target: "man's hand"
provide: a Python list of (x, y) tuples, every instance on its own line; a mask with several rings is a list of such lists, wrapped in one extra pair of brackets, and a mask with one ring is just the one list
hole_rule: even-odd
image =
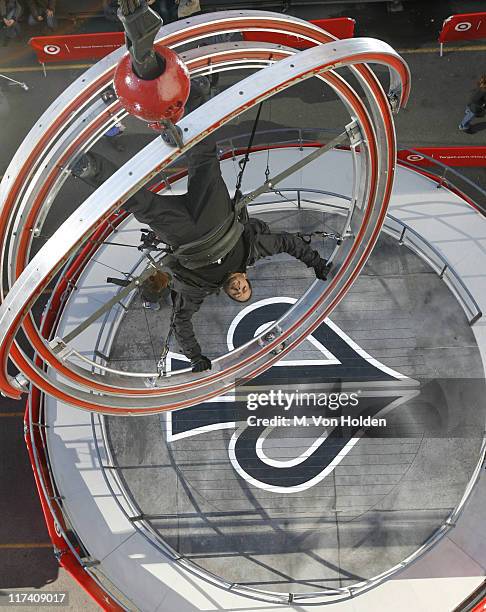
[(211, 369), (212, 365), (210, 359), (203, 355), (199, 355), (191, 359), (191, 363), (192, 371), (196, 373)]
[(328, 263), (326, 259), (321, 259), (314, 267), (316, 278), (324, 281), (327, 280), (327, 276), (332, 266), (332, 263)]
[(48, 9), (47, 8), (46, 13), (48, 17), (53, 17), (54, 15), (54, 11), (50, 9)]

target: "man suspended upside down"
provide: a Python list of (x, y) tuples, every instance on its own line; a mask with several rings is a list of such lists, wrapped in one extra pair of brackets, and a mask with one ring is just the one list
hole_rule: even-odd
[[(243, 303), (251, 299), (253, 289), (246, 270), (259, 259), (285, 252), (314, 269), (317, 279), (325, 280), (329, 270), (329, 264), (299, 236), (285, 232), (273, 233), (265, 222), (255, 218), (235, 219), (234, 204), (222, 176), (214, 137), (209, 136), (188, 151), (188, 193), (181, 195), (157, 195), (143, 189), (125, 203), (124, 208), (133, 214), (140, 223), (148, 224), (159, 240), (172, 248), (167, 264), (171, 274), (171, 287), (174, 306), (174, 334), (182, 351), (190, 360), (193, 373), (211, 369), (211, 361), (204, 353), (194, 333), (192, 319), (207, 296), (223, 290), (231, 299)], [(73, 173), (98, 187), (112, 172), (111, 162), (90, 153), (90, 163), (82, 162), (73, 169)], [(209, 89), (200, 78), (198, 83), (193, 81), (187, 110), (193, 110), (209, 97)], [(198, 244), (200, 249), (206, 248), (202, 264), (197, 252)]]

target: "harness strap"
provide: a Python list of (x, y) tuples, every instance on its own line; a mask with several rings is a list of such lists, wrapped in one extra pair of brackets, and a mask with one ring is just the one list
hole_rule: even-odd
[(189, 269), (197, 269), (214, 263), (226, 256), (236, 245), (244, 230), (244, 226), (239, 219), (239, 213), (235, 210), (231, 215), (227, 217), (219, 227), (197, 240), (180, 246), (173, 250), (172, 255), (185, 267)]
[(234, 197), (232, 202), (233, 210), (232, 214), (227, 217), (219, 227), (197, 240), (180, 246), (173, 250), (173, 254), (183, 266), (189, 269), (197, 269), (214, 263), (226, 256), (236, 245), (243, 232), (245, 223), (247, 223), (249, 218), (246, 207), (246, 203), (240, 190), (243, 178), (255, 137), (263, 105), (262, 101), (259, 106), (250, 137), (245, 156), (239, 163), (240, 169), (237, 180)]

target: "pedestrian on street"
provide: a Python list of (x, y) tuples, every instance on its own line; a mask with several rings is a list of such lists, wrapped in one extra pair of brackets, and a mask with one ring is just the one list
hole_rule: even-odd
[(477, 88), (473, 92), (468, 103), (465, 110), (465, 114), (459, 126), (460, 130), (467, 133), (472, 133), (470, 125), (472, 120), (476, 117), (480, 117), (484, 115), (486, 108), (486, 74), (483, 74), (480, 78), (477, 84)]
[(40, 25), (45, 23), (47, 27), (52, 30), (56, 29), (57, 25), (57, 20), (55, 16), (56, 4), (56, 0), (27, 0), (27, 5), (30, 12), (28, 19), (29, 26)]
[(22, 13), (21, 5), (15, 0), (0, 0), (0, 46), (7, 46), (10, 41), (11, 40), (19, 36), (20, 32), (20, 27), (18, 21)]

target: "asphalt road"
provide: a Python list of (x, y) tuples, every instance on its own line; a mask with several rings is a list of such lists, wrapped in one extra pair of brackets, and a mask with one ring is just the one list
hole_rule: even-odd
[[(93, 611), (100, 609), (57, 563), (46, 529), (36, 490), (31, 468), (23, 437), (23, 414), (25, 403), (2, 398), (0, 402), (0, 590), (0, 596), (11, 592), (41, 592), (64, 591), (69, 592), (70, 604), (64, 609)], [(34, 607), (22, 607), (23, 611), (39, 609)], [(0, 606), (0, 609), (11, 609), (11, 606)]]
[[(450, 46), (442, 59), (438, 55), (437, 35), (443, 19), (453, 13), (479, 10), (478, 2), (448, 0), (440, 2), (406, 2), (404, 13), (389, 14), (383, 4), (347, 4), (340, 7), (324, 6), (297, 11), (300, 17), (313, 18), (343, 15), (354, 17), (357, 22), (357, 35), (382, 38), (401, 51), (409, 63), (412, 74), (412, 95), (408, 108), (401, 113), (397, 121), (398, 141), (405, 146), (438, 145), (486, 145), (486, 120), (479, 121), (472, 135), (460, 133), (457, 128), (470, 90), (481, 72), (485, 70), (484, 54), (486, 41)], [(23, 439), (23, 403), (0, 399), (0, 593), (13, 590), (70, 591), (70, 610), (93, 610), (98, 609), (77, 585), (56, 564), (45, 527)], [(46, 78), (24, 41), (36, 32), (24, 27), (23, 39), (0, 51), (0, 73), (29, 83), (29, 91), (7, 85), (0, 77), (0, 85), (3, 95), (0, 99), (0, 176), (4, 172), (13, 154), (35, 120), (69, 83), (81, 73), (82, 67), (62, 66), (49, 69)], [(289, 125), (313, 126), (312, 104), (296, 97), (287, 104)], [(94, 31), (111, 29), (110, 24), (95, 19), (79, 22), (75, 31)], [(475, 169), (466, 173), (486, 186), (485, 170)], [(74, 31), (72, 22), (61, 22), (62, 32)], [(285, 123), (285, 114), (279, 118)]]

